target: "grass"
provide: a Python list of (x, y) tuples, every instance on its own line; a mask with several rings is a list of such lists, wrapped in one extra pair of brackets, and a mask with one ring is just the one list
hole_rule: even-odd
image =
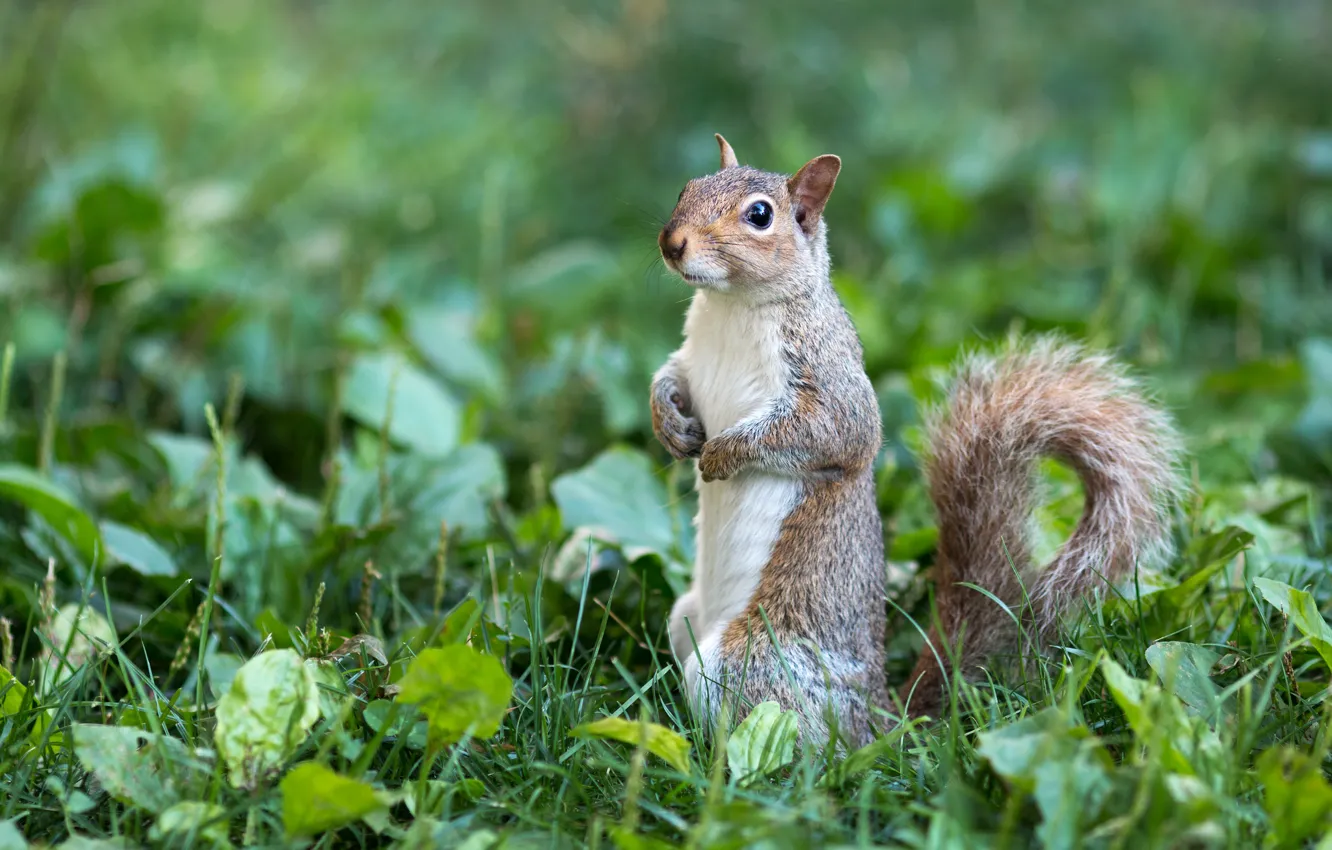
[[(1327, 498), (1332, 488), (1332, 117), (1327, 10), (1318, 2), (918, 3), (843, 2), (816, 17), (793, 3), (393, 4), (368, 17), (359, 4), (118, 2), (0, 6), (0, 694), (0, 846), (512, 846), (1329, 847), (1328, 677), (1332, 672)], [(935, 526), (914, 453), (919, 413), (962, 348), (1012, 331), (1056, 331), (1119, 351), (1159, 393), (1185, 430), (1193, 490), (1175, 516), (1176, 558), (1086, 605), (1043, 658), (997, 659), (987, 680), (958, 684), (947, 716), (893, 727), (858, 753), (790, 749), (790, 718), (767, 708), (718, 730), (697, 727), (665, 641), (665, 614), (686, 585), (693, 553), (691, 473), (652, 442), (647, 380), (678, 340), (685, 293), (655, 262), (654, 233), (684, 180), (713, 166), (719, 129), (747, 162), (789, 170), (828, 150), (846, 163), (828, 212), (838, 289), (858, 325), (885, 420), (877, 486), (891, 568), (889, 680), (904, 680), (928, 623)], [(1082, 499), (1070, 472), (1051, 465), (1035, 531), (1046, 554), (1072, 531)]]

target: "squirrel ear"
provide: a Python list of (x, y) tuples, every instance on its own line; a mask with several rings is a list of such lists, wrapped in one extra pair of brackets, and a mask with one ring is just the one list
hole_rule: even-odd
[(799, 170), (787, 183), (796, 220), (806, 234), (813, 234), (826, 204), (833, 190), (841, 165), (840, 157), (829, 154), (814, 158)]
[(715, 134), (720, 148), (720, 168), (723, 169), (738, 166), (738, 160), (733, 150), (727, 141), (719, 134)]

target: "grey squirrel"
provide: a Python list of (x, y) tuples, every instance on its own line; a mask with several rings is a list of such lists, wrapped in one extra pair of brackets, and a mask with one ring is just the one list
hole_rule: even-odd
[[(877, 507), (873, 465), (882, 442), (880, 413), (857, 332), (831, 284), (824, 211), (842, 164), (836, 155), (817, 156), (790, 177), (740, 165), (730, 145), (719, 134), (720, 170), (688, 182), (658, 240), (666, 265), (694, 288), (681, 346), (655, 374), (650, 395), (654, 433), (675, 459), (697, 458), (697, 558), (692, 585), (671, 610), (669, 634), (692, 705), (708, 721), (731, 693), (751, 706), (770, 699), (799, 713), (802, 740), (827, 741), (831, 719), (847, 743), (865, 744), (892, 710), (884, 671), (885, 573), (883, 529)], [(988, 356), (974, 355), (961, 363), (945, 406), (929, 415), (923, 464), (940, 530), (936, 564), (938, 625), (898, 697), (912, 716), (939, 710), (951, 671), (949, 647), (959, 639), (959, 672), (972, 675), (995, 652), (1016, 649), (1021, 633), (1010, 612), (962, 582), (985, 588), (1024, 620), (1030, 634), (1046, 635), (1062, 611), (1103, 580), (1114, 580), (1168, 551), (1168, 504), (1179, 488), (1177, 437), (1170, 421), (1110, 358), (1049, 337)], [(1026, 528), (1035, 502), (1034, 465), (1045, 455), (1067, 462), (1082, 479), (1087, 507), (1075, 531), (1046, 568), (1033, 570)]]

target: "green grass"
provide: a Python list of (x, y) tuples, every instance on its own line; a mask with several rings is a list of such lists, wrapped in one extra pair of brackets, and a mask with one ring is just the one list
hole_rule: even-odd
[[(370, 15), (363, 3), (119, 2), (0, 4), (0, 449), (0, 846), (530, 846), (1331, 847), (1327, 687), (1332, 667), (1327, 499), (1332, 489), (1332, 62), (1328, 11), (1320, 2), (846, 2), (816, 13), (795, 3), (392, 3)], [(787, 720), (765, 709), (739, 729), (701, 729), (685, 706), (663, 631), (693, 559), (691, 474), (650, 439), (648, 378), (678, 341), (686, 289), (660, 272), (654, 234), (684, 180), (714, 166), (714, 131), (723, 131), (746, 162), (789, 171), (819, 152), (841, 154), (845, 169), (828, 210), (837, 287), (861, 331), (888, 438), (877, 477), (891, 564), (889, 680), (906, 678), (929, 617), (934, 524), (914, 453), (920, 407), (937, 398), (936, 379), (964, 347), (1011, 332), (1057, 331), (1120, 351), (1159, 393), (1186, 431), (1193, 492), (1175, 515), (1178, 554), (1160, 574), (1142, 573), (1085, 609), (1043, 658), (997, 659), (989, 680), (959, 684), (948, 716), (895, 727), (860, 753), (788, 752)], [(1044, 553), (1070, 533), (1082, 501), (1069, 472), (1052, 465), (1037, 528)]]

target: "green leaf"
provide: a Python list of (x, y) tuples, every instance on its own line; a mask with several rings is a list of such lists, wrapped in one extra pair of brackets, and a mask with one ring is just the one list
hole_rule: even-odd
[(665, 554), (672, 551), (675, 540), (665, 487), (653, 473), (653, 462), (647, 454), (634, 449), (618, 447), (603, 452), (584, 468), (557, 477), (551, 486), (552, 495), (561, 512), (566, 526), (570, 528), (586, 527), (623, 546), (631, 559), (647, 552)]
[(734, 778), (741, 782), (770, 774), (794, 761), (798, 732), (798, 714), (793, 711), (783, 711), (777, 702), (768, 701), (755, 706), (746, 718), (735, 730), (727, 741), (727, 759)]
[(616, 717), (608, 717), (589, 723), (580, 725), (571, 731), (571, 736), (615, 740), (637, 746), (646, 735), (645, 743), (647, 750), (684, 774), (690, 773), (689, 756), (691, 745), (683, 736), (658, 724), (647, 722), (638, 722)]
[(1311, 644), (1328, 667), (1332, 668), (1332, 628), (1322, 616), (1312, 595), (1277, 581), (1264, 578), (1254, 578), (1254, 585), (1266, 600), (1284, 613), (1299, 632), (1310, 639)]
[(181, 741), (130, 727), (87, 724), (77, 724), (72, 727), (75, 754), (84, 769), (94, 774), (108, 793), (121, 802), (158, 815), (178, 803), (202, 794), (211, 776), (211, 766), (195, 756)]
[(0, 821), (0, 850), (26, 850), (30, 846), (16, 825), (13, 819)]
[[(5, 667), (0, 667), (0, 718), (9, 717), (17, 717), (24, 711), (28, 691)], [(36, 715), (28, 736), (30, 741), (36, 744), (40, 743), (51, 720), (50, 710), (40, 709), (28, 702), (26, 710), (30, 715)], [(61, 738), (60, 733), (55, 733), (49, 740), (51, 745), (58, 744)]]
[(1049, 708), (1035, 715), (994, 731), (981, 733), (978, 752), (989, 761), (994, 769), (1020, 789), (1032, 793), (1042, 814), (1043, 822), (1037, 831), (1044, 847), (1073, 848), (1086, 825), (1092, 821), (1110, 790), (1110, 757), (1086, 727), (1073, 722), (1061, 708)]
[(455, 743), (470, 729), (474, 737), (488, 738), (497, 732), (507, 712), (513, 691), (513, 681), (496, 658), (479, 653), (467, 646), (455, 644), (447, 647), (426, 649), (412, 661), (400, 683), (399, 700), (416, 704), (428, 721), (431, 740), (436, 744)]
[(312, 762), (305, 762), (295, 767), (281, 782), (284, 828), (288, 837), (304, 836), (308, 837), (345, 826), (387, 807), (386, 803), (370, 785), (338, 774), (323, 764)]
[(1163, 683), (1172, 687), (1173, 691), (1194, 713), (1209, 718), (1216, 710), (1220, 695), (1216, 686), (1209, 677), (1210, 672), (1220, 658), (1219, 654), (1208, 648), (1191, 643), (1162, 641), (1154, 644), (1146, 650), (1146, 659)]
[(185, 842), (189, 846), (230, 847), (226, 810), (221, 806), (213, 803), (197, 801), (183, 801), (172, 806), (159, 814), (149, 832), (149, 839), (176, 847)]
[(28, 467), (12, 464), (2, 464), (0, 468), (0, 496), (17, 502), (41, 517), (57, 532), (71, 543), (88, 564), (93, 564), (104, 547), (97, 525), (76, 503), (75, 499), (60, 487)]
[(1264, 806), (1269, 816), (1269, 822), (1279, 846), (1295, 846), (1305, 839), (1328, 829), (1332, 815), (1332, 790), (1322, 772), (1319, 762), (1308, 754), (1289, 747), (1277, 747), (1263, 752), (1257, 759), (1256, 772), (1265, 789)]
[(313, 675), (296, 651), (287, 648), (265, 652), (250, 659), (238, 670), (230, 688), (217, 704), (215, 745), (227, 767), (230, 780), (235, 787), (253, 790), (278, 772), (285, 761), (305, 739), (320, 713), (318, 689)]
[(1164, 741), (1162, 759), (1169, 770), (1179, 774), (1206, 776), (1218, 758), (1224, 757), (1219, 739), (1200, 719), (1185, 712), (1180, 702), (1155, 685), (1133, 677), (1111, 659), (1103, 657), (1100, 669), (1107, 686), (1135, 733), (1140, 739)]
[[(428, 742), (428, 726), (417, 711), (402, 705), (398, 705), (396, 716), (385, 735), (403, 738), (407, 748), (415, 750), (424, 750)], [(380, 699), (370, 701), (363, 710), (363, 718), (372, 731), (377, 733), (389, 723), (395, 704), (387, 700)]]
[(110, 521), (102, 521), (101, 532), (108, 554), (117, 562), (129, 567), (142, 575), (153, 576), (176, 576), (178, 571), (172, 557), (153, 540), (138, 530)]
[(55, 686), (71, 678), (76, 672), (102, 652), (116, 645), (118, 640), (115, 630), (98, 611), (85, 605), (70, 603), (59, 608), (47, 631), (52, 646), (43, 650), (39, 659), (39, 680), (42, 692), (47, 693)]
[(1250, 547), (1254, 541), (1254, 535), (1247, 530), (1236, 526), (1228, 526), (1192, 541), (1188, 550), (1189, 557), (1195, 561), (1201, 570), (1213, 566), (1223, 566), (1233, 560), (1236, 556)]
[[(387, 412), (392, 414), (388, 433), (393, 441), (421, 454), (440, 456), (448, 455), (458, 444), (461, 425), (461, 409), (456, 400), (439, 384), (419, 369), (395, 355), (375, 354), (360, 357), (351, 366), (344, 394), (344, 410), (363, 425), (376, 430), (382, 429)], [(391, 385), (393, 389), (392, 410), (388, 410)]]

